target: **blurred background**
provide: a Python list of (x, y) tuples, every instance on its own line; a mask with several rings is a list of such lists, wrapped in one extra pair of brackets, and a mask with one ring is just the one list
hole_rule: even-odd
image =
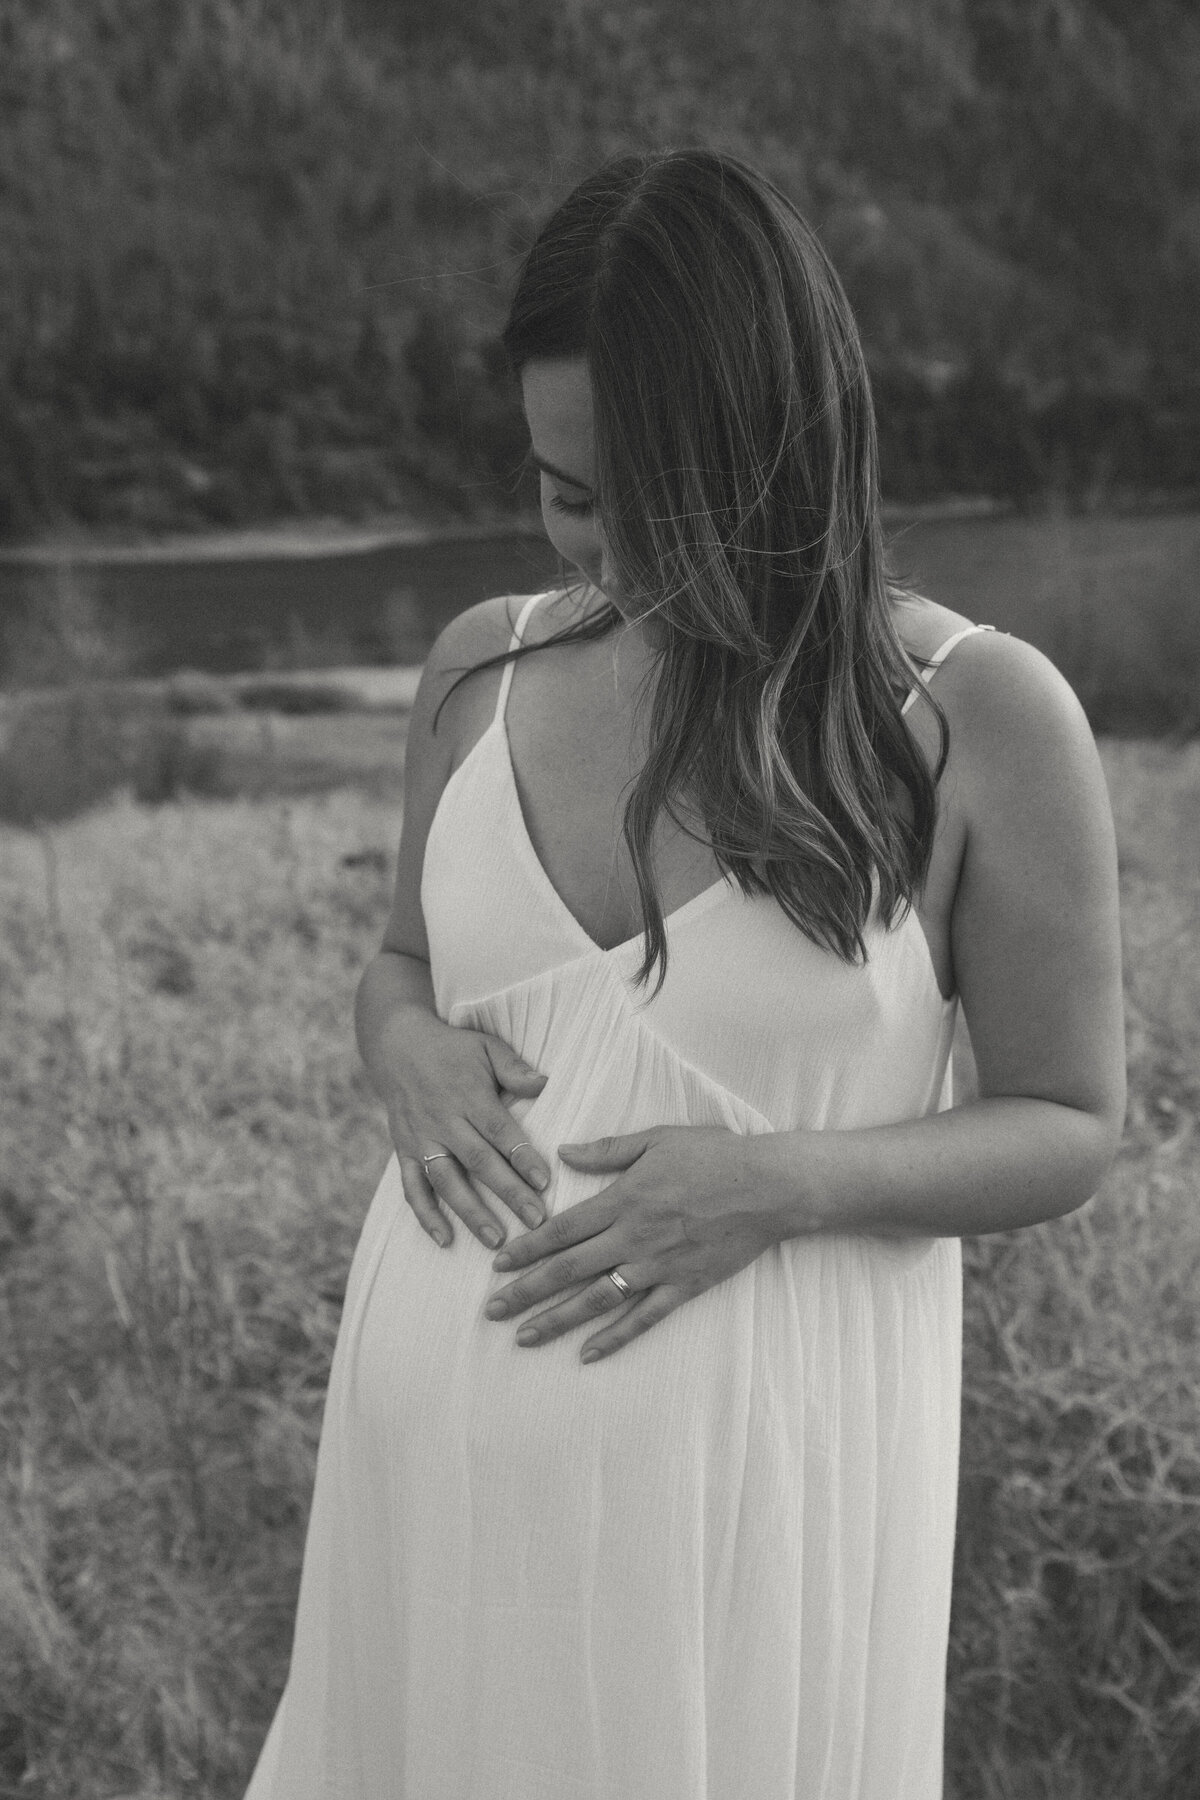
[(1200, 22), (1181, 0), (615, 0), (155, 0), (7, 0), (0, 12), (0, 680), (11, 688), (76, 675), (418, 662), (448, 612), (489, 592), (533, 589), (555, 573), (541, 540), (521, 412), (497, 339), (512, 279), (541, 219), (607, 153), (701, 140), (748, 157), (774, 177), (815, 222), (847, 286), (867, 344), (878, 408), (885, 492), (900, 571), (947, 602), (1033, 639), (1065, 669), (1101, 730), (1194, 729), (1200, 668), (1192, 602), (1200, 560)]
[(555, 579), (498, 335), (519, 261), (553, 204), (610, 152), (703, 142), (768, 171), (818, 227), (856, 307), (875, 385), (892, 564), (913, 586), (1045, 649), (1074, 685), (1098, 735), (1120, 843), (1131, 1086), (1127, 1141), (1098, 1200), (1054, 1225), (968, 1243), (962, 1481), (948, 1708), (947, 1800), (1190, 1800), (1200, 1789), (1200, 1444), (1196, 1427), (1200, 1045), (1200, 19), (1191, 0), (140, 0), (0, 0), (0, 1798), (118, 1800), (240, 1796), (284, 1677), (323, 1393), (347, 1265), (388, 1141), (349, 1036), (353, 990), (385, 919), (399, 822), (406, 722), (423, 656), (444, 620), (486, 594), (534, 591)]

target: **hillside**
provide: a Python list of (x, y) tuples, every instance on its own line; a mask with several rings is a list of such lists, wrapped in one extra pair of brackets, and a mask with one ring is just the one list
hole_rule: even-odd
[(631, 147), (706, 141), (762, 164), (819, 224), (859, 312), (876, 382), (889, 498), (988, 492), (1028, 505), (1047, 494), (1082, 506), (1200, 484), (1200, 364), (1191, 324), (1200, 309), (1200, 20), (1183, 0), (500, 0), (343, 0), (7, 0), (0, 12), (0, 535), (20, 541), (66, 526), (129, 536), (311, 514), (489, 518), (527, 502), (521, 420), (495, 344), (507, 289), (538, 220), (603, 155)]

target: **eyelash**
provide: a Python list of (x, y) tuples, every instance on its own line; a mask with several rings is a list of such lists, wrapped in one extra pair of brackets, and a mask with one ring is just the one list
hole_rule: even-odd
[(570, 503), (565, 501), (559, 495), (553, 495), (550, 502), (552, 507), (566, 514), (582, 517), (589, 514), (593, 511), (593, 502)]

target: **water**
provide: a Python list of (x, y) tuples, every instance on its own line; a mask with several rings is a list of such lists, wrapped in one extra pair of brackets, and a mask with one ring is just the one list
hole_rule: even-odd
[[(93, 552), (69, 564), (15, 551), (0, 556), (0, 684), (43, 683), (93, 671), (153, 675), (189, 668), (220, 673), (269, 669), (419, 664), (445, 622), (485, 596), (534, 593), (558, 579), (559, 561), (541, 533), (512, 528), (429, 538), (418, 533), (307, 549), (188, 546), (143, 552)], [(901, 577), (963, 615), (1021, 636), (1045, 652), (1074, 685), (1096, 729), (1128, 733), (1195, 732), (1199, 727), (1196, 671), (1200, 666), (1200, 618), (1193, 601), (1200, 575), (1200, 514), (977, 517), (891, 518), (894, 563)]]
[(79, 670), (153, 676), (187, 668), (217, 673), (271, 669), (414, 664), (423, 661), (436, 635), (455, 614), (486, 596), (535, 592), (558, 580), (560, 563), (538, 526), (502, 530), (475, 528), (440, 538), (414, 531), (309, 546), (204, 542), (121, 551), (98, 548), (56, 559), (48, 552), (0, 553), (0, 679), (10, 685), (59, 679), (67, 672), (52, 640), (71, 646)]
[[(298, 555), (288, 550), (220, 555), (184, 549), (168, 555), (113, 552), (71, 562), (25, 559), (10, 554), (0, 565), (0, 673), (19, 680), (22, 649), (28, 661), (31, 641), (51, 631), (108, 646), (110, 664), (127, 674), (158, 675), (187, 667), (217, 673), (262, 669), (420, 663), (443, 624), (465, 607), (491, 595), (537, 592), (557, 579), (559, 560), (544, 537), (510, 531), (439, 539), (376, 541), (360, 548), (334, 544)], [(37, 611), (56, 624), (37, 625)]]

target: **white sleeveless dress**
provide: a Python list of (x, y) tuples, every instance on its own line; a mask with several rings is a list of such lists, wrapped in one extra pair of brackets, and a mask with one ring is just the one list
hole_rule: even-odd
[[(485, 1319), (486, 1300), (511, 1277), (492, 1272), (491, 1253), (460, 1225), (451, 1250), (436, 1247), (405, 1205), (394, 1155), (384, 1171), (353, 1260), (326, 1402), (289, 1678), (246, 1800), (936, 1800), (941, 1791), (943, 1708), (957, 1481), (961, 1344), (961, 1259), (958, 1239), (831, 1236), (786, 1241), (598, 1364), (579, 1363), (584, 1328), (531, 1350), (514, 1344), (515, 1322)], [(657, 999), (633, 986), (642, 937), (605, 952), (590, 939), (551, 886), (524, 826), (503, 722), (511, 663), (490, 726), (446, 784), (428, 839), (422, 887), (438, 1013), (450, 1023), (499, 1034), (549, 1077), (542, 1094), (511, 1109), (556, 1172), (545, 1201), (559, 1211), (609, 1183), (558, 1164), (556, 1145), (668, 1123), (754, 1132), (854, 1129), (914, 1119), (947, 1106), (955, 1002), (942, 999), (917, 917), (868, 931), (869, 962), (855, 968), (808, 942), (770, 898), (747, 899), (724, 878), (668, 917), (669, 973)]]

